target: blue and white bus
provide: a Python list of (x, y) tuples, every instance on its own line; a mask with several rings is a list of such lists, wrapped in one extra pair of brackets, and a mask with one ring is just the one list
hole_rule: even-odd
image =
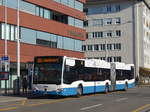
[(134, 66), (132, 65), (121, 63), (109, 63), (102, 60), (90, 59), (80, 59), (63, 56), (41, 56), (39, 57), (35, 57), (34, 62), (33, 83), (33, 87), (32, 85), (33, 90), (32, 93), (36, 95), (45, 95), (43, 94), (53, 95), (70, 96), (75, 95), (80, 96), (84, 94), (94, 93), (101, 92), (105, 92), (117, 90), (126, 90), (130, 88), (134, 87), (135, 82), (134, 77)]

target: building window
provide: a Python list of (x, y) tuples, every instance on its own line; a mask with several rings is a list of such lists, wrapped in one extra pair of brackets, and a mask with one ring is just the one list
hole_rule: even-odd
[(121, 31), (120, 30), (116, 30), (116, 36), (119, 37), (121, 36)]
[(112, 57), (107, 57), (107, 62), (112, 62)]
[(96, 19), (92, 20), (93, 22), (93, 26), (102, 26), (103, 24), (103, 20), (101, 19)]
[(112, 50), (112, 44), (107, 44), (107, 50)]
[(121, 19), (119, 18), (115, 18), (115, 24), (120, 24), (121, 23)]
[(84, 27), (88, 27), (88, 20), (87, 20), (85, 21), (84, 22)]
[(57, 42), (49, 41), (48, 40), (36, 39), (36, 43), (37, 45), (41, 45), (53, 48), (57, 48)]
[(84, 13), (88, 14), (88, 8), (84, 8), (83, 11)]
[(92, 51), (93, 50), (93, 46), (92, 45), (88, 45), (88, 51)]
[(99, 45), (94, 45), (94, 50), (97, 51), (99, 50)]
[(117, 13), (118, 12), (121, 10), (120, 5), (116, 5), (115, 8)]
[(83, 45), (82, 47), (82, 51), (86, 51), (86, 45)]
[(110, 18), (106, 18), (108, 19), (104, 19), (104, 25), (111, 25), (112, 23), (112, 19)]
[(105, 7), (107, 8), (107, 12), (111, 12), (112, 11), (112, 7), (110, 6)]
[(100, 57), (101, 60), (106, 60), (106, 58), (104, 57)]
[(119, 43), (115, 44), (114, 45), (114, 50), (121, 50), (121, 44)]
[(103, 32), (98, 32), (98, 37), (103, 37)]
[(51, 15), (49, 10), (45, 9), (44, 10), (44, 18), (51, 19)]
[(106, 31), (106, 37), (112, 37), (112, 31), (108, 31), (107, 33)]
[(100, 48), (103, 52), (104, 50), (105, 52), (106, 48), (105, 44), (100, 44)]
[(117, 57), (114, 57), (114, 62), (121, 62), (121, 56)]
[[(0, 37), (1, 39), (5, 39), (5, 36), (6, 36), (6, 38), (7, 40), (15, 40), (17, 36), (17, 26), (14, 25), (11, 25), (11, 24), (6, 24), (6, 32), (5, 32), (5, 23), (0, 23)], [(5, 35), (5, 34), (7, 34)], [(19, 36), (19, 37), (21, 37)], [(19, 34), (20, 35), (20, 34)]]

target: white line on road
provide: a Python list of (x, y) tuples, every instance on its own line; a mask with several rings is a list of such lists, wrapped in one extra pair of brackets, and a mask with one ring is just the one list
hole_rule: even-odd
[(116, 100), (118, 102), (129, 99), (127, 98), (121, 98)]
[(96, 104), (98, 105), (94, 105), (82, 108), (79, 110), (86, 110), (100, 106), (102, 106), (102, 104)]
[(8, 100), (4, 99), (1, 101), (0, 102), (1, 103), (13, 102), (18, 101), (26, 100), (26, 98), (18, 98), (16, 99), (12, 99)]

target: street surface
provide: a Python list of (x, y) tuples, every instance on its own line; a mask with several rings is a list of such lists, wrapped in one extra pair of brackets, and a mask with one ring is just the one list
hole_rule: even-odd
[(60, 98), (48, 97), (42, 97), (31, 99), (24, 100), (12, 102), (0, 102), (0, 112), (150, 112), (150, 86), (148, 87), (138, 87), (131, 89), (130, 89), (127, 91), (123, 91), (111, 92), (107, 94), (101, 93), (95, 94), (85, 95), (79, 98), (73, 97)]

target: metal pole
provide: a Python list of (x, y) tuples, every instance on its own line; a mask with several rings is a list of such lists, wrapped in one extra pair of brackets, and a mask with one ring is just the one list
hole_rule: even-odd
[(6, 57), (8, 53), (7, 52), (7, 36), (6, 38), (7, 34), (6, 36), (7, 32), (7, 0), (5, 0), (5, 28), (4, 32), (5, 38), (5, 55)]
[[(5, 17), (5, 30), (4, 31), (5, 39), (4, 52), (6, 53), (4, 53), (6, 57), (8, 55), (7, 44), (7, 32), (8, 34), (7, 29), (7, 0), (5, 0), (5, 15), (4, 13)], [(5, 94), (7, 94), (7, 80), (5, 80)], [(5, 61), (5, 72), (7, 72), (7, 65)]]
[(107, 50), (107, 40), (105, 40), (105, 61), (107, 62), (108, 55)]
[(19, 1), (21, 0), (17, 0), (17, 81), (18, 79), (17, 87), (18, 85), (17, 91), (18, 95), (20, 92), (20, 83), (19, 79), (20, 77), (20, 41), (19, 32), (20, 34), (19, 30), (20, 26), (19, 28), (20, 24), (20, 19), (19, 6)]

